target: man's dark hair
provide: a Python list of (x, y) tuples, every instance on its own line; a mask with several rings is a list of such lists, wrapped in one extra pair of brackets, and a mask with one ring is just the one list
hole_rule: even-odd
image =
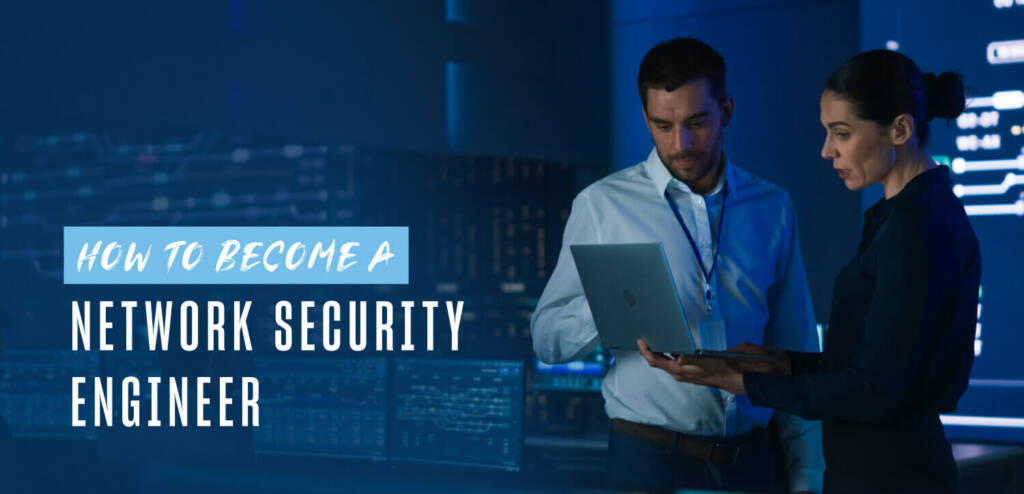
[(725, 79), (726, 75), (725, 62), (721, 55), (710, 46), (696, 38), (688, 37), (686, 38), (674, 38), (660, 43), (647, 52), (640, 65), (638, 77), (638, 87), (643, 106), (646, 110), (648, 88), (662, 89), (671, 92), (679, 87), (702, 77), (707, 79), (713, 96), (721, 103), (727, 96)]

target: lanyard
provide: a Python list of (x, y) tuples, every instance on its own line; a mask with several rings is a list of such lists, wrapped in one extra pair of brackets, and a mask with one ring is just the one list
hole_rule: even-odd
[(720, 214), (718, 230), (716, 236), (714, 249), (710, 269), (705, 269), (701, 254), (695, 242), (680, 213), (678, 205), (671, 196), (667, 186), (665, 190), (665, 197), (684, 232), (695, 255), (705, 282), (705, 292), (706, 310), (710, 314), (712, 310), (711, 303), (711, 293), (710, 284), (712, 275), (717, 263), (717, 257), (721, 244), (721, 236), (724, 223), (724, 217), (726, 206), (726, 200), (728, 192), (727, 184), (723, 184), (722, 209)]

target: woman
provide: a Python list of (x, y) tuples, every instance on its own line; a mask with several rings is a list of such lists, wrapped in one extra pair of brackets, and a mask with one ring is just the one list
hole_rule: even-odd
[(967, 385), (972, 361), (981, 265), (978, 243), (961, 203), (952, 192), (949, 168), (937, 166), (926, 151), (931, 118), (956, 118), (965, 107), (964, 87), (956, 73), (922, 74), (912, 60), (894, 51), (867, 51), (848, 60), (829, 77), (821, 98), (821, 121), (828, 131), (821, 155), (830, 160), (848, 189), (858, 190), (879, 182), (886, 196), (866, 212), (861, 243), (853, 260), (844, 267), (836, 279), (823, 355), (787, 352), (746, 343), (732, 350), (777, 356), (771, 365), (688, 357), (670, 358), (652, 353), (641, 340), (638, 345), (650, 364), (670, 372), (678, 380), (718, 387), (735, 394), (746, 394), (754, 405), (767, 406), (823, 422), (823, 450), (826, 462), (825, 492), (956, 492), (957, 470), (938, 415), (953, 410)]

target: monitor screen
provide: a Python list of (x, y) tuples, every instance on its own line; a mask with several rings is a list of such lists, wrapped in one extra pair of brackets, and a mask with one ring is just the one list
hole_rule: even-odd
[[(981, 246), (983, 269), (974, 346), (975, 360), (969, 385), (955, 412), (942, 417), (950, 438), (1013, 441), (1024, 440), (1024, 368), (1018, 360), (1024, 337), (1020, 330), (1024, 316), (1024, 304), (1020, 304), (1020, 281), (1024, 275), (1024, 54), (1024, 4), (1010, 0), (999, 0), (978, 2), (905, 0), (892, 1), (872, 0), (861, 2), (862, 18), (873, 20), (862, 27), (862, 49), (886, 48), (902, 52), (915, 60), (923, 72), (959, 71), (967, 88), (968, 106), (958, 119), (948, 122), (938, 119), (932, 121), (929, 150), (939, 164), (951, 167), (955, 193), (962, 201)], [(927, 20), (907, 18), (906, 12), (921, 13)]]
[(389, 436), (390, 456), (392, 460), (437, 463), (518, 471), (521, 463), (523, 408), (523, 364), (520, 360), (395, 359), (392, 418)]
[(557, 364), (548, 364), (534, 358), (534, 370), (531, 376), (530, 387), (532, 391), (567, 391), (600, 392), (604, 376), (608, 369), (609, 359), (599, 346), (597, 351), (580, 360)]
[(79, 419), (89, 419), (86, 427), (73, 427), (72, 422), (72, 377), (86, 377), (86, 384), (78, 386), (78, 397), (92, 405), (93, 385), (92, 377), (97, 375), (99, 360), (97, 353), (50, 349), (11, 349), (5, 351), (0, 361), (0, 413), (7, 419), (12, 435), (24, 437), (50, 437), (96, 439), (96, 429), (91, 427), (93, 411), (91, 406), (79, 406)]
[(254, 374), (260, 381), (260, 426), (253, 429), (253, 443), (256, 453), (356, 458), (385, 460), (385, 452), (387, 397), (387, 361), (383, 358), (266, 357), (254, 359)]

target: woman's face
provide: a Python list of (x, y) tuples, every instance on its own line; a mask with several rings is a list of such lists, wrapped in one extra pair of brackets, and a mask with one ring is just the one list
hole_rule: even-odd
[(821, 121), (827, 132), (821, 155), (824, 159), (831, 159), (835, 170), (848, 189), (858, 190), (880, 181), (892, 168), (895, 162), (895, 146), (886, 128), (871, 121), (859, 119), (852, 104), (832, 91), (824, 90), (821, 99)]

